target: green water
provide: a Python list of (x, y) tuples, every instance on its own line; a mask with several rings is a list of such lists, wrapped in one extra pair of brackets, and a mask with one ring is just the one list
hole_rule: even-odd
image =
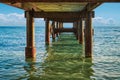
[(93, 71), (91, 67), (92, 65), (91, 59), (85, 59), (84, 57), (83, 46), (79, 44), (77, 40), (76, 41), (76, 37), (72, 34), (61, 34), (58, 39), (59, 40), (53, 41), (51, 45), (47, 46), (46, 47), (47, 52), (46, 55), (47, 55), (43, 63), (38, 63), (37, 66), (40, 65), (40, 67), (35, 69), (36, 62), (35, 64), (30, 62), (30, 64), (28, 61), (29, 65), (28, 72), (30, 74), (29, 79), (30, 80), (88, 80), (92, 79), (91, 76), (93, 75)]

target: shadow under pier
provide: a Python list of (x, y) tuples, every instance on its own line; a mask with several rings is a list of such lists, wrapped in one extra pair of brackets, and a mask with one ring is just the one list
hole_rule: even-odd
[(29, 76), (28, 79), (31, 80), (90, 80), (91, 78), (92, 75), (93, 77), (93, 72), (94, 72), (92, 68), (91, 69), (92, 64), (92, 60), (87, 58), (85, 58), (81, 55), (83, 55), (83, 49), (82, 45), (80, 45), (76, 39), (77, 38), (73, 35), (75, 34), (61, 34), (58, 39), (58, 40), (54, 42), (53, 41), (51, 45), (47, 46), (46, 47), (47, 55), (44, 62), (42, 63), (36, 63), (38, 64), (33, 63), (29, 65), (28, 63), (27, 67), (24, 67), (24, 69), (28, 72)]
[(41, 75), (41, 79), (44, 78), (42, 79), (49, 80), (87, 80), (87, 79), (89, 80), (93, 74), (92, 73), (94, 72), (91, 67), (92, 66), (92, 62), (91, 59), (87, 59), (83, 57), (83, 46), (79, 44), (79, 43), (76, 39), (75, 35), (71, 33), (69, 34), (64, 34), (64, 33), (60, 35), (57, 41), (53, 42), (52, 45), (46, 47), (47, 51), (47, 56), (44, 63), (43, 64), (45, 74), (43, 75)]

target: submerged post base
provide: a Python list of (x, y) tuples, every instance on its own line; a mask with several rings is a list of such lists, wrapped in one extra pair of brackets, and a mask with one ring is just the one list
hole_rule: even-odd
[(25, 57), (28, 58), (35, 58), (36, 56), (36, 48), (34, 47), (26, 47), (25, 50)]

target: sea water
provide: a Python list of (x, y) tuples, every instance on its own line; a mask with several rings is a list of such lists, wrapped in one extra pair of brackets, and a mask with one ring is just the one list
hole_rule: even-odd
[[(37, 55), (36, 60), (26, 60), (25, 57), (26, 37), (26, 27), (8, 26), (1, 26), (0, 29), (0, 80), (120, 80), (120, 46), (120, 27), (118, 26), (98, 26), (94, 27), (93, 49), (93, 57), (92, 59), (88, 59), (84, 58), (84, 52), (82, 45), (78, 44), (77, 41), (75, 43), (75, 36), (70, 34), (66, 34), (61, 37), (60, 35), (56, 42), (51, 40), (51, 44), (48, 46), (45, 45), (45, 27), (40, 26), (35, 28), (35, 40), (37, 51)], [(68, 37), (71, 39), (66, 39), (66, 37)]]

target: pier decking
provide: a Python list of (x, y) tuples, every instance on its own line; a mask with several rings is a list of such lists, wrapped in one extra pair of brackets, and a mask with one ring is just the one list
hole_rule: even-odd
[[(45, 25), (45, 39), (46, 45), (49, 45), (50, 43), (50, 36), (51, 34), (53, 39), (54, 39), (62, 32), (71, 32), (75, 33), (76, 37), (76, 38), (80, 44), (86, 43), (85, 44), (85, 57), (92, 57), (92, 45), (93, 31), (94, 31), (92, 28), (92, 18), (96, 17), (94, 16), (95, 12), (93, 10), (97, 7), (101, 5), (102, 3), (109, 2), (120, 2), (120, 0), (0, 0), (0, 2), (4, 3), (5, 4), (19, 8), (25, 10), (25, 15), (27, 23), (26, 28), (27, 28), (26, 35), (27, 35), (26, 42), (27, 43), (25, 51), (26, 57), (27, 58), (32, 58), (36, 57), (35, 39), (34, 38), (34, 18), (44, 18), (46, 24)], [(73, 28), (69, 29), (65, 29), (63, 25), (65, 22), (69, 23), (73, 23)]]

